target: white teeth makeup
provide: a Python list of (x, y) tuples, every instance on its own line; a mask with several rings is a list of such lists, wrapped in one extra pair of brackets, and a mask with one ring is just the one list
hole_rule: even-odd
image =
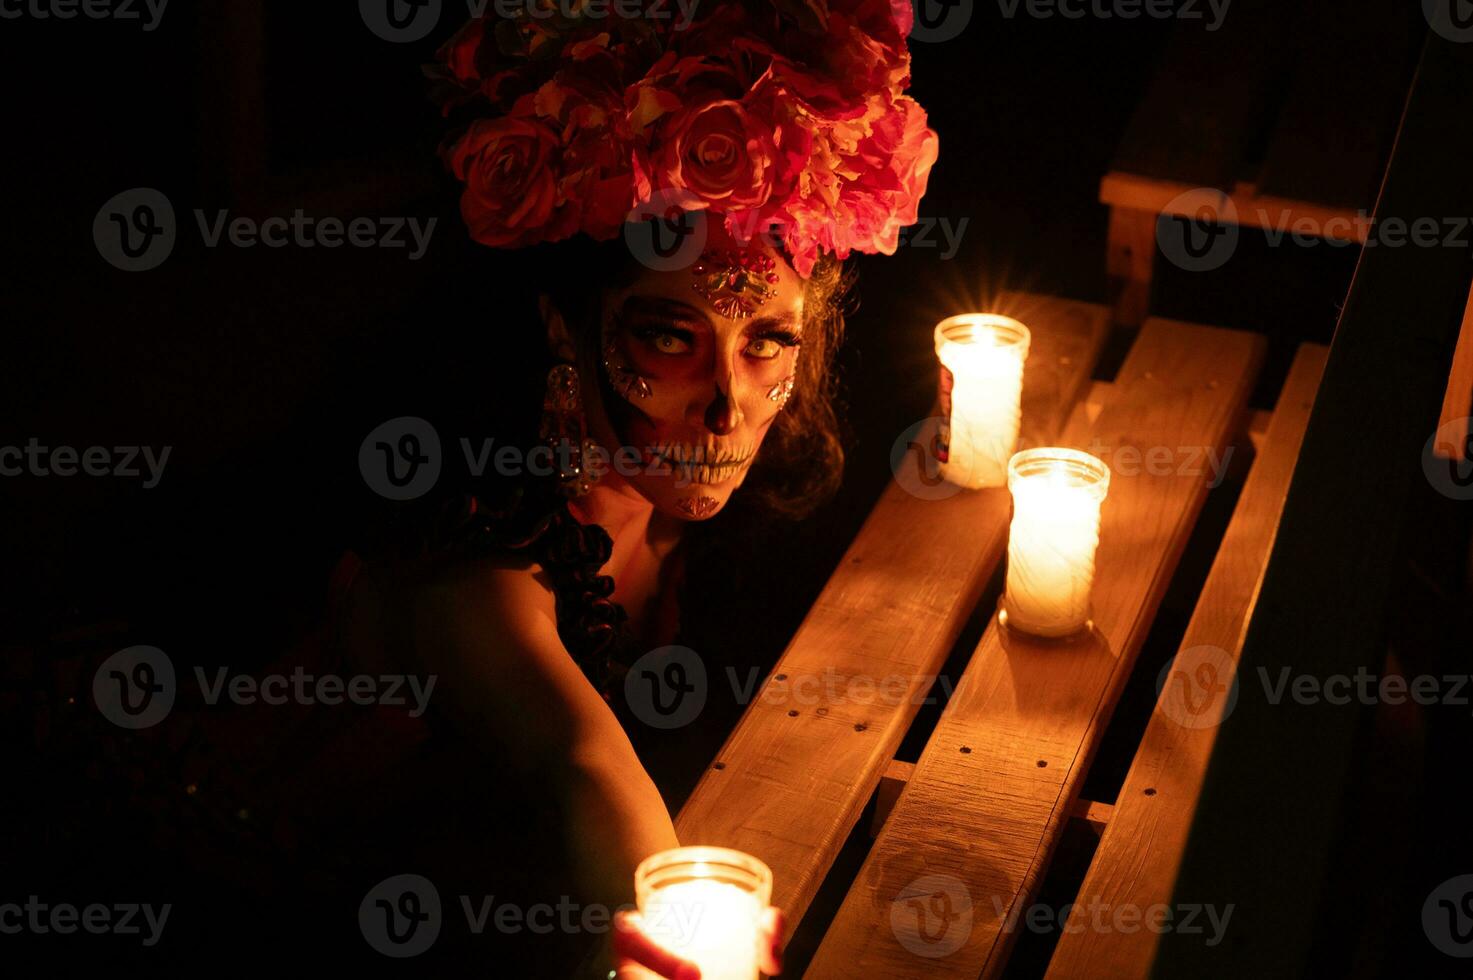
[(653, 447), (648, 456), (653, 463), (669, 465), (677, 479), (693, 484), (720, 484), (742, 473), (753, 461), (756, 451), (752, 448), (737, 449), (678, 443)]

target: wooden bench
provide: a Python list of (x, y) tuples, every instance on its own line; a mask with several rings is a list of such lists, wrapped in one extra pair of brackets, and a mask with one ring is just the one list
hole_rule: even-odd
[(1100, 201), (1110, 207), (1107, 264), (1116, 322), (1135, 327), (1149, 314), (1160, 216), (1199, 218), (1203, 209), (1218, 220), (1293, 234), (1303, 227), (1310, 236), (1343, 241), (1363, 241), (1403, 100), (1409, 55), (1415, 51), (1415, 18), (1395, 5), (1337, 3), (1332, 0), (1237, 0), (1217, 32), (1183, 24), (1173, 36), (1147, 92), (1134, 113), (1100, 189)]
[[(1394, 5), (1340, 3), (1335, 0), (1237, 0), (1217, 32), (1184, 25), (1175, 33), (1100, 185), (1100, 201), (1109, 207), (1107, 267), (1115, 323), (1135, 327), (1149, 316), (1161, 218), (1212, 219), (1278, 234), (1364, 244), (1407, 87), (1407, 67), (1419, 39), (1417, 13)], [(1473, 299), (1472, 295), (1448, 383), (1434, 453), (1448, 460), (1473, 459), (1468, 418), (1473, 411)]]
[[(985, 490), (925, 501), (892, 483), (760, 693), (678, 817), (681, 840), (737, 847), (763, 858), (775, 871), (775, 902), (801, 920), (868, 802), (875, 798), (875, 842), (807, 970), (811, 977), (999, 975), (1018, 935), (1016, 916), (1032, 902), (1068, 821), (1079, 818), (1105, 830), (1090, 881), (1105, 895), (1119, 862), (1128, 862), (1142, 822), (1158, 835), (1184, 834), (1212, 732), (1173, 732), (1159, 708), (1116, 806), (1080, 799), (1079, 790), (1208, 491), (1205, 449), (1220, 453), (1240, 434), (1261, 444), (1183, 647), (1217, 646), (1229, 660), (1250, 609), (1325, 355), (1323, 347), (1302, 348), (1275, 411), (1254, 418), (1245, 407), (1264, 351), (1263, 339), (1251, 333), (1158, 320), (1147, 321), (1113, 383), (1093, 383), (1078, 400), (1107, 312), (1101, 308), (1030, 297), (1036, 343), (1027, 385), (1045, 370), (1062, 379), (1024, 411), (1028, 438), (1084, 448), (1108, 460), (1122, 450), (1167, 447), (1174, 463), (1148, 472), (1122, 455), (1104, 509), (1095, 598), (1096, 634), (1088, 641), (1052, 645), (1001, 632), (993, 617), (917, 763), (897, 762), (893, 753), (1002, 558), (1009, 508), (1006, 490)], [(1117, 900), (1134, 903), (1171, 886), (1169, 848), (1153, 878)], [(1060, 945), (1057, 971), (1094, 953)], [(1069, 404), (1068, 420), (1050, 436), (1038, 416), (1055, 417)], [(1175, 781), (1157, 775), (1164, 756), (1183, 766)], [(1060, 345), (1079, 351), (1061, 372)]]
[[(774, 902), (800, 918), (867, 803), (1002, 557), (1011, 507), (1006, 492), (958, 493), (935, 500), (921, 499), (892, 481), (756, 699), (679, 814), (676, 827), (682, 841), (719, 843), (762, 856), (775, 871)], [(1001, 307), (1033, 326), (1033, 348), (1026, 365), (1023, 441), (1035, 444), (1053, 442), (1087, 383), (1105, 338), (1108, 316), (1104, 307), (1023, 294), (1004, 297)], [(826, 692), (820, 704), (810, 692)]]

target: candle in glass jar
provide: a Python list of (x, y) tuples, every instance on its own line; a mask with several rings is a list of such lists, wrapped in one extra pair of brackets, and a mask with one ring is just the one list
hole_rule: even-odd
[(1064, 637), (1083, 630), (1090, 623), (1090, 601), (1099, 536), (1101, 506), (1107, 492), (1110, 472), (1105, 463), (1093, 456), (1072, 449), (1038, 448), (1015, 454), (1008, 464), (1008, 484), (1014, 505), (1009, 537), (1007, 574), (1001, 619), (1010, 628), (1045, 637)]
[(702, 980), (756, 980), (759, 976), (759, 937), (763, 915), (771, 899), (772, 875), (766, 864), (739, 851), (713, 847), (683, 847), (654, 854), (639, 865), (635, 876), (636, 896), (645, 931), (659, 945), (700, 967)]
[(967, 488), (1000, 487), (1006, 484), (1008, 460), (1016, 449), (1020, 422), (1023, 366), (1029, 351), (1030, 331), (1016, 319), (995, 314), (968, 313), (946, 318), (935, 327), (934, 340), (940, 367), (941, 432), (935, 448), (940, 475), (950, 483)]

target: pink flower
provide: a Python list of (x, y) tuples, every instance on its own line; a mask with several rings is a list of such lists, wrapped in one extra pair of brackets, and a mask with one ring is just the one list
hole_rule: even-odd
[(517, 117), (478, 120), (448, 151), (447, 164), (458, 179), (466, 184), (461, 203), (462, 215), (474, 240), (493, 247), (513, 247), (543, 240), (556, 240), (570, 236), (576, 229), (576, 214), (570, 221), (560, 214), (557, 181), (557, 159), (560, 149), (556, 133), (537, 120)]
[(692, 192), (709, 206), (725, 210), (759, 208), (766, 204), (773, 192), (773, 166), (776, 156), (771, 123), (753, 115), (736, 99), (719, 99), (676, 110), (663, 121), (653, 163), (663, 185)]
[(939, 149), (937, 135), (927, 127), (925, 111), (908, 96), (884, 97), (866, 134), (856, 139), (854, 126), (838, 126), (816, 138), (814, 153), (779, 215), (785, 241), (800, 275), (807, 276), (822, 249), (842, 259), (857, 251), (890, 255), (897, 249), (900, 229), (913, 223)]
[(711, 210), (738, 239), (777, 226), (800, 274), (808, 276), (821, 251), (844, 259), (854, 251), (894, 253), (901, 228), (914, 222), (936, 156), (937, 138), (919, 105), (902, 94), (910, 79), (911, 0), (786, 0), (779, 4), (722, 3), (685, 26), (642, 22), (515, 18), (475, 20), (441, 48), (439, 69), (431, 73), (447, 113), (467, 109), (484, 116), (445, 151), (446, 161), (465, 185), (461, 208), (473, 237), (487, 245), (513, 247), (584, 233), (599, 239), (614, 237), (631, 210), (669, 191), (686, 207)]

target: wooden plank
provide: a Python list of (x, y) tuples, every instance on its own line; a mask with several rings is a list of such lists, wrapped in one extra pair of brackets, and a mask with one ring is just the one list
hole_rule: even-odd
[[(774, 870), (774, 901), (796, 925), (869, 799), (1003, 554), (1010, 503), (1005, 489), (955, 493), (940, 499), (922, 499), (892, 480), (767, 681), (677, 817), (676, 832), (683, 843), (729, 846), (756, 855)], [(1000, 308), (1029, 322), (1035, 338), (1025, 372), (1024, 430), (1030, 439), (1046, 439), (1068, 406), (1084, 390), (1107, 329), (1108, 314), (1104, 307), (1015, 293)]]
[(1456, 347), (1440, 416), (1439, 436), (1434, 446), (1434, 453), (1443, 459), (1453, 461), (1473, 461), (1473, 442), (1470, 442), (1469, 416), (1473, 409), (1473, 293), (1471, 291)]
[[(1327, 347), (1304, 344), (1298, 351), (1257, 456), (1183, 639), (1172, 680), (1164, 687), (1076, 901), (1079, 906), (1142, 910), (1172, 903), (1172, 888), (1220, 722), (1227, 707), (1245, 625), (1253, 608), (1326, 359)], [(1046, 975), (1051, 980), (1103, 977), (1148, 977), (1156, 952), (1156, 933), (1131, 930), (1064, 929)], [(1189, 690), (1206, 700), (1194, 703), (1176, 681), (1177, 669), (1185, 682), (1196, 686), (1195, 670), (1207, 670), (1211, 688)]]
[(1266, 116), (1276, 83), (1289, 58), (1292, 38), (1285, 28), (1289, 17), (1283, 0), (1236, 0), (1217, 31), (1206, 31), (1201, 23), (1179, 23), (1147, 91), (1129, 123), (1110, 169), (1143, 177), (1177, 182), (1192, 188), (1208, 187), (1229, 190), (1241, 175)]
[(1252, 446), (1256, 455), (1262, 452), (1268, 429), (1272, 421), (1273, 415), (1272, 411), (1254, 411), (1250, 417), (1246, 435)]
[[(1264, 228), (1276, 233), (1295, 234), (1302, 221), (1315, 230), (1316, 236), (1339, 241), (1364, 242), (1369, 232), (1369, 219), (1354, 209), (1261, 194), (1257, 185), (1241, 182), (1211, 198), (1204, 198), (1199, 187), (1183, 183), (1149, 179), (1112, 170), (1101, 179), (1100, 201), (1113, 207), (1151, 211), (1163, 215), (1196, 217), (1204, 200), (1214, 205), (1216, 214), (1241, 226)], [(1182, 198), (1190, 192), (1195, 192), (1192, 197)]]
[(1410, 58), (1415, 52), (1410, 26), (1425, 27), (1425, 21), (1398, 4), (1346, 3), (1341, 0), (1312, 0), (1300, 9), (1298, 36), (1308, 40), (1297, 48), (1293, 72), (1257, 182), (1261, 195), (1369, 212), (1385, 169), (1410, 73)]
[[(1096, 633), (1083, 641), (1044, 643), (989, 626), (942, 718), (811, 965), (809, 977), (974, 977), (999, 973), (1015, 935), (1006, 923), (1032, 896), (1077, 798), (1080, 782), (1207, 492), (1206, 467), (1156, 467), (1117, 472), (1104, 505), (1094, 598)], [(1265, 347), (1262, 337), (1235, 331), (1148, 319), (1092, 426), (1086, 404), (1073, 415), (1061, 441), (1110, 457), (1124, 447), (1221, 448), (1237, 429)], [(924, 893), (950, 904), (956, 921), (941, 921), (940, 940)]]
[[(1239, 662), (1244, 678), (1292, 664), (1296, 676), (1380, 675), (1397, 620), (1392, 594), (1407, 565), (1407, 514), (1429, 494), (1421, 457), (1439, 411), (1468, 297), (1473, 268), (1466, 248), (1379, 248), (1363, 250), (1337, 330)], [(1337, 806), (1364, 773), (1355, 750), (1365, 722), (1363, 705), (1267, 698), (1259, 685), (1244, 685), (1232, 717), (1221, 726), (1177, 878), (1175, 895), (1216, 895), (1233, 902), (1232, 940), (1204, 950), (1195, 937), (1169, 933), (1160, 940), (1156, 970), (1162, 976), (1265, 976), (1348, 975), (1357, 940), (1365, 931), (1386, 926), (1345, 901), (1329, 884), (1341, 865), (1378, 865), (1385, 857), (1365, 845), (1348, 850), (1350, 816)], [(1427, 43), (1375, 212), (1380, 216), (1473, 215), (1473, 186), (1466, 178), (1473, 149), (1473, 45), (1456, 43), (1432, 32)]]
[(1029, 325), (1034, 335), (1026, 368), (1021, 404), (1022, 419), (1019, 442), (1021, 449), (1049, 444), (1058, 438), (1076, 404), (1090, 386), (1090, 377), (1110, 329), (1108, 314), (1096, 304), (1009, 290), (1000, 295), (996, 310)]
[(1116, 325), (1137, 327), (1149, 313), (1155, 255), (1157, 248), (1157, 229), (1159, 209), (1142, 210), (1132, 207), (1112, 207), (1109, 218), (1107, 241), (1107, 273), (1110, 301)]
[(1084, 822), (1092, 826), (1097, 833), (1102, 833), (1113, 816), (1113, 805), (1083, 799), (1079, 798), (1075, 800), (1071, 810), (1071, 819)]
[(871, 824), (870, 834), (871, 838), (877, 836), (887, 819), (902, 790), (914, 771), (914, 764), (892, 759), (886, 768), (875, 795), (875, 809)]

